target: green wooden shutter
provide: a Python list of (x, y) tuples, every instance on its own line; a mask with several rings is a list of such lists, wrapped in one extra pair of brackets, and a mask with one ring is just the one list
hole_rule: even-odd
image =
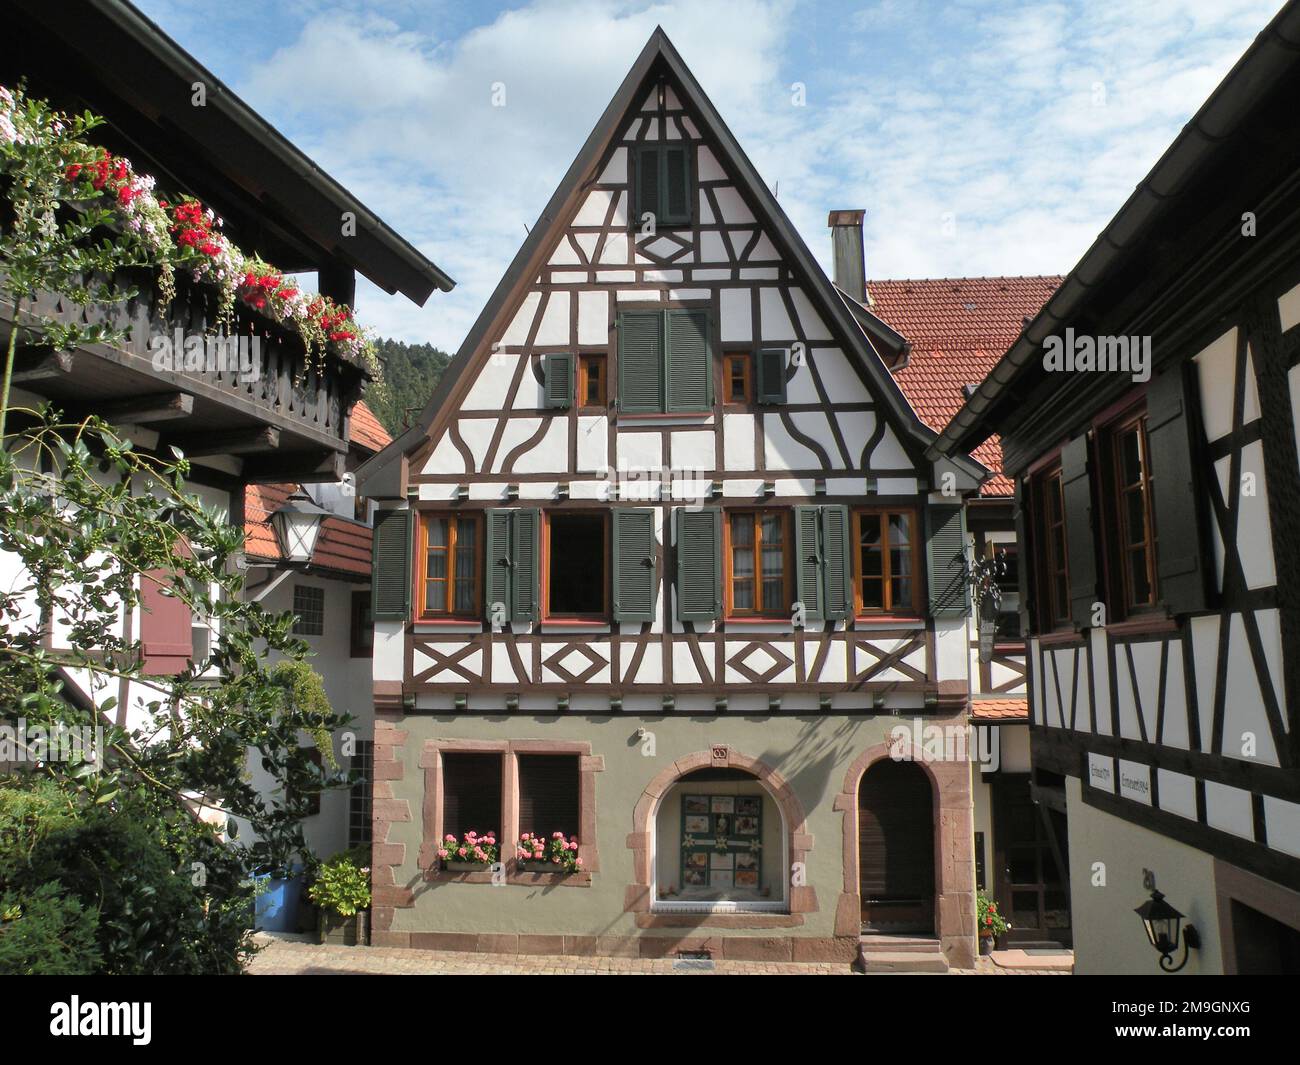
[(712, 369), (708, 313), (703, 310), (679, 310), (665, 312), (665, 324), (667, 376), (667, 411), (705, 411), (710, 409), (712, 397)]
[(824, 619), (824, 607), (822, 581), (822, 561), (819, 508), (812, 506), (795, 507), (795, 559), (796, 595), (799, 602), (803, 604), (806, 618), (811, 621), (819, 621)]
[(853, 609), (853, 599), (851, 577), (850, 519), (848, 508), (842, 505), (829, 505), (821, 508), (821, 535), (823, 566), (824, 612), (827, 619), (842, 619), (851, 616)]
[(640, 231), (643, 225), (643, 215), (648, 212), (654, 216), (656, 227), (660, 221), (660, 192), (662, 184), (660, 151), (658, 147), (641, 147), (636, 151), (635, 204), (633, 222), (634, 229)]
[(760, 404), (772, 405), (786, 402), (786, 350), (779, 348), (764, 348), (756, 352), (756, 401)]
[(689, 223), (691, 219), (691, 206), (690, 155), (687, 145), (671, 145), (662, 149), (661, 198), (659, 221), (664, 224), (678, 224)]
[(1032, 507), (1028, 482), (1018, 478), (1015, 482), (1013, 509), (1012, 513), (1017, 545), (1017, 566), (1020, 630), (1024, 636), (1035, 632), (1038, 612), (1032, 604), (1030, 592), (1031, 571), (1035, 557), (1033, 546), (1030, 542), (1027, 515)]
[(486, 516), (486, 536), (485, 555), (486, 575), (485, 616), (490, 623), (493, 619), (494, 604), (503, 604), (505, 620), (509, 620), (512, 614), (513, 586), (511, 563), (512, 511), (503, 509), (488, 509)]
[(522, 509), (513, 511), (512, 546), (512, 575), (513, 579), (511, 619), (515, 621), (536, 621), (539, 615), (538, 607), (539, 589), (538, 581), (540, 550), (540, 511), (536, 509)]
[(927, 508), (927, 551), (929, 611), (933, 617), (951, 617), (963, 615), (967, 612), (967, 589), (965, 577), (965, 532), (964, 509), (961, 505), (933, 505)]
[(1178, 614), (1204, 610), (1210, 605), (1208, 588), (1212, 584), (1213, 562), (1206, 545), (1205, 495), (1197, 470), (1202, 467), (1194, 442), (1199, 434), (1188, 401), (1183, 364), (1174, 365), (1153, 379), (1147, 390), (1148, 427), (1157, 563), (1160, 598), (1172, 613)]
[(1076, 627), (1085, 629), (1091, 626), (1094, 603), (1099, 601), (1097, 590), (1097, 571), (1095, 557), (1092, 516), (1092, 498), (1089, 474), (1089, 449), (1087, 437), (1085, 433), (1067, 443), (1061, 453), (1062, 496), (1065, 514), (1066, 549), (1071, 605), (1071, 616)]
[(375, 620), (406, 620), (410, 612), (412, 545), (412, 512), (409, 508), (401, 510), (381, 510), (376, 513), (373, 531), (372, 564), (372, 615)]
[(677, 617), (683, 621), (714, 621), (721, 615), (721, 528), (722, 512), (716, 508), (693, 510), (678, 508), (675, 512), (677, 576)]
[(649, 622), (654, 620), (656, 587), (654, 520), (654, 511), (649, 508), (615, 508), (612, 512), (613, 532), (612, 541), (613, 613), (614, 621)]
[(575, 357), (570, 353), (549, 353), (543, 357), (545, 406), (549, 408), (569, 408), (573, 403), (575, 373), (574, 369)]
[(618, 314), (619, 347), (618, 366), (619, 387), (618, 410), (627, 413), (645, 413), (662, 412), (664, 360), (662, 337), (663, 315), (658, 311), (629, 311)]

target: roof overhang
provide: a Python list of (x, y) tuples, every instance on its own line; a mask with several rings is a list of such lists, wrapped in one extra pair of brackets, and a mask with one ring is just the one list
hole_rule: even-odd
[[(111, 145), (147, 169), (151, 166), (161, 185), (192, 193), (223, 215), (233, 235), (288, 272), (314, 271), (330, 265), (350, 267), (390, 294), (401, 293), (421, 306), (435, 289), (449, 292), (455, 282), (310, 159), (127, 0), (81, 0), (74, 11), (46, 0), (14, 0), (5, 10), (5, 31), (0, 42), (0, 78), (27, 75), (33, 93), (50, 96), (60, 108), (90, 108), (109, 120), (104, 132)], [(342, 213), (355, 213), (356, 235), (342, 236)], [(205, 87), (205, 105), (192, 105), (196, 84)]]

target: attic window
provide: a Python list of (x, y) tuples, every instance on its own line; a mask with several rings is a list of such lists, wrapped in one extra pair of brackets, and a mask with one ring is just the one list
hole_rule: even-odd
[(690, 146), (688, 142), (641, 146), (635, 152), (634, 208), (631, 224), (640, 232), (652, 232), (647, 226), (662, 227), (690, 224), (694, 199)]

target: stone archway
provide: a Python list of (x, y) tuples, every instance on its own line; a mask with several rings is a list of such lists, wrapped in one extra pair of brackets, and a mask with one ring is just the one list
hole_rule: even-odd
[[(633, 831), (627, 838), (627, 846), (633, 853), (634, 882), (628, 885), (625, 895), (625, 912), (649, 913), (652, 903), (652, 837), (655, 815), (660, 802), (671, 787), (681, 778), (699, 769), (728, 768), (745, 771), (760, 781), (780, 809), (787, 831), (787, 851), (791, 865), (805, 863), (813, 845), (813, 837), (807, 831), (805, 814), (799, 799), (781, 774), (765, 763), (728, 747), (696, 752), (678, 759), (659, 773), (646, 785), (633, 811)], [(789, 914), (814, 913), (818, 908), (814, 886), (803, 884), (789, 888)]]
[(843, 888), (836, 907), (835, 936), (857, 936), (862, 928), (859, 884), (858, 791), (863, 774), (875, 763), (887, 758), (910, 760), (924, 770), (931, 784), (936, 822), (934, 836), (934, 871), (935, 881), (934, 926), (941, 948), (953, 967), (973, 967), (976, 952), (974, 894), (973, 814), (969, 760), (929, 760), (922, 749), (901, 738), (869, 747), (847, 768), (840, 793), (832, 807), (842, 813), (843, 853)]

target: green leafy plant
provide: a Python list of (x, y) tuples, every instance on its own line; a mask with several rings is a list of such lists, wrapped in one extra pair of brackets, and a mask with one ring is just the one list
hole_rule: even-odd
[(308, 897), (316, 906), (344, 917), (351, 917), (371, 905), (370, 870), (369, 865), (360, 865), (354, 852), (343, 852), (320, 864), (315, 871), (313, 881), (308, 890)]
[[(58, 803), (0, 826), (0, 891), (33, 889), (14, 856), (50, 854), (55, 843), (41, 835), (68, 818), (66, 854), (79, 879), (67, 888), (100, 914), (101, 971), (175, 971), (235, 972), (251, 951), (252, 873), (285, 871), (310, 855), (301, 829), (315, 793), (355, 783), (357, 772), (324, 774), (299, 737), (312, 734), (325, 754), (333, 734), (352, 720), (332, 711), (304, 661), (311, 648), (291, 633), (292, 614), (274, 615), (242, 596), (242, 531), (185, 491), (188, 460), (142, 454), (99, 418), (69, 423), (49, 409), (7, 438), (0, 454), (0, 548), (21, 578), (0, 586), (0, 720), (22, 744), (19, 718), (29, 734), (102, 729), (94, 750), (33, 762), (23, 778), (47, 780), (58, 792)], [(122, 632), (122, 610), (142, 611), (143, 589), (151, 582), (210, 622), (213, 638), (205, 657), (168, 676), (146, 675), (140, 641)], [(100, 878), (138, 883), (146, 856), (161, 855), (145, 883), (168, 908)], [(131, 696), (125, 725), (115, 725), (122, 682)], [(270, 777), (270, 787), (255, 787), (247, 769), (251, 759)], [(108, 852), (97, 852), (89, 823), (103, 835)], [(94, 868), (75, 865), (80, 852), (93, 854)], [(50, 639), (57, 620), (62, 638)]]
[(977, 892), (977, 924), (979, 935), (983, 937), (998, 937), (1004, 934), (1011, 928), (1011, 924), (1003, 916), (999, 911), (996, 903), (983, 892)]

